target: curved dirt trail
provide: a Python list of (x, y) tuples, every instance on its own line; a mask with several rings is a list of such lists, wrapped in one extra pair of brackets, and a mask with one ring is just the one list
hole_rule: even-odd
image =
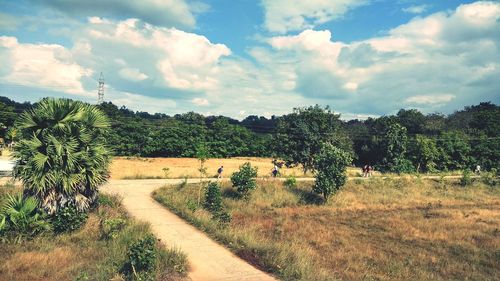
[[(183, 180), (111, 180), (105, 187), (101, 188), (102, 192), (110, 194), (114, 193), (122, 196), (124, 206), (131, 216), (143, 221), (149, 222), (155, 235), (167, 244), (178, 248), (187, 254), (190, 266), (189, 277), (193, 280), (227, 280), (258, 281), (275, 280), (273, 277), (255, 268), (212, 240), (205, 234), (190, 225), (182, 219), (165, 208), (154, 200), (151, 196), (152, 191), (166, 184), (178, 184)], [(199, 182), (199, 180), (193, 179), (188, 182)]]

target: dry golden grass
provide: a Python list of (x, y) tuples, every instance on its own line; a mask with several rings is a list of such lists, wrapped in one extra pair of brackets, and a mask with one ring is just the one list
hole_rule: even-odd
[(6, 261), (2, 267), (2, 271), (6, 273), (0, 277), (8, 280), (30, 281), (33, 280), (65, 280), (75, 267), (78, 267), (78, 262), (73, 251), (67, 247), (60, 247), (46, 252), (34, 251), (20, 252), (13, 255)]
[(310, 184), (303, 184), (297, 188), (285, 188), (280, 182), (269, 180), (261, 182), (249, 200), (238, 200), (229, 186), (224, 187), (224, 202), (233, 218), (228, 228), (220, 228), (210, 218), (210, 214), (203, 210), (192, 212), (187, 209), (186, 201), (196, 199), (196, 186), (188, 186), (182, 189), (164, 188), (156, 193), (155, 198), (165, 204), (227, 245), (239, 255), (260, 267), (277, 274), (287, 280), (500, 280), (500, 190), (477, 183), (465, 189), (452, 182), (445, 184), (429, 180), (389, 179), (385, 180), (375, 179), (350, 182), (326, 204), (314, 204), (319, 198), (310, 192)]
[[(84, 227), (77, 231), (70, 233), (57, 235), (51, 234), (42, 235), (32, 240), (23, 242), (19, 244), (0, 242), (0, 281), (21, 280), (31, 281), (36, 280), (50, 281), (55, 280), (63, 281), (68, 280), (125, 280), (121, 270), (127, 259), (128, 246), (131, 241), (135, 241), (150, 233), (149, 225), (137, 222), (127, 216), (124, 210), (119, 204), (119, 200), (111, 199), (107, 205), (102, 204), (97, 210), (91, 213)], [(185, 257), (171, 251), (160, 250), (157, 271), (160, 280), (185, 280), (186, 261)], [(101, 222), (106, 219), (119, 217), (126, 220), (126, 225), (112, 241), (103, 239), (101, 229)], [(184, 263), (173, 264), (174, 258)], [(180, 268), (185, 273), (178, 273)]]
[[(195, 158), (147, 158), (125, 157), (116, 157), (111, 166), (111, 179), (134, 179), (157, 178), (165, 178), (164, 168), (169, 168), (168, 178), (197, 178), (201, 176), (198, 170), (200, 166), (199, 161)], [(240, 166), (246, 162), (250, 162), (254, 166), (258, 168), (258, 173), (259, 177), (270, 177), (273, 166), (271, 158), (243, 157), (235, 157), (237, 158), (219, 159), (208, 159), (204, 165), (207, 169), (208, 177), (215, 177), (220, 166), (224, 166), (224, 170), (223, 177), (229, 177), (234, 172), (238, 170)], [(279, 171), (283, 177), (292, 175), (298, 177), (312, 177), (310, 173), (305, 175), (300, 167), (292, 168), (284, 168)], [(359, 173), (359, 169), (349, 169), (349, 175), (353, 176)]]

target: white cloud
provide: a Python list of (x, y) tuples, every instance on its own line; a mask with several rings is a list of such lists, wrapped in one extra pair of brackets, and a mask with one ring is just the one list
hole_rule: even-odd
[[(290, 112), (291, 108), (316, 104), (327, 104), (337, 111), (347, 113), (343, 116), (361, 118), (394, 112), (403, 107), (418, 106), (421, 110), (429, 112), (437, 109), (449, 112), (462, 106), (489, 100), (499, 103), (500, 51), (500, 4), (492, 2), (478, 2), (460, 6), (454, 11), (447, 11), (416, 18), (379, 36), (349, 43), (338, 41), (334, 31), (308, 29), (294, 35), (266, 38), (267, 46), (249, 47), (251, 60), (233, 55), (227, 46), (212, 42), (204, 36), (175, 29), (155, 26), (137, 19), (117, 20), (106, 18), (89, 18), (86, 26), (72, 29), (73, 48), (67, 49), (59, 45), (18, 43), (15, 38), (3, 37), (0, 59), (5, 66), (0, 68), (1, 83), (8, 83), (7, 77), (13, 77), (15, 81), (35, 87), (54, 87), (49, 85), (62, 85), (63, 89), (70, 88), (73, 93), (91, 91), (95, 94), (96, 82), (89, 79), (91, 73), (97, 74), (102, 71), (106, 79), (105, 99), (140, 110), (161, 111), (170, 114), (192, 110), (241, 118), (242, 114), (281, 114)], [(32, 50), (26, 54), (14, 56), (11, 50), (24, 48), (40, 51), (40, 55)], [(13, 66), (24, 60), (28, 70), (13, 71)], [(63, 74), (53, 74), (52, 69), (59, 69)]]
[(92, 75), (92, 70), (81, 66), (75, 62), (74, 58), (70, 51), (61, 45), (53, 44), (25, 44), (19, 43), (15, 37), (0, 36), (0, 58), (2, 56), (3, 70), (0, 74), (0, 82), (8, 84), (14, 84), (51, 90), (77, 95), (90, 95), (84, 89), (81, 80), (83, 77)]
[[(178, 30), (174, 28), (165, 28), (144, 24), (135, 18), (119, 22), (114, 22), (107, 20), (90, 20), (91, 25), (83, 31), (86, 35), (83, 39), (79, 35), (78, 43), (90, 45), (90, 51), (87, 55), (93, 57), (108, 57), (104, 65), (96, 65), (95, 67), (110, 69), (105, 73), (112, 73), (116, 63), (121, 67), (128, 65), (120, 73), (121, 77), (129, 80), (140, 81), (150, 77), (155, 86), (172, 88), (182, 90), (200, 91), (215, 88), (218, 82), (216, 77), (219, 63), (222, 57), (230, 55), (231, 51), (224, 44), (213, 44), (206, 37), (199, 35)], [(109, 50), (119, 50), (118, 52)]]
[(425, 12), (429, 7), (429, 5), (421, 4), (423, 5), (415, 5), (407, 7), (402, 9), (403, 12), (414, 14), (420, 14)]
[(200, 106), (207, 106), (209, 105), (209, 101), (207, 99), (199, 98), (194, 98), (192, 101), (193, 104)]
[(306, 1), (296, 0), (261, 0), (265, 11), (265, 28), (270, 31), (284, 34), (290, 31), (298, 31), (312, 28), (318, 25), (341, 17), (350, 10), (361, 5), (366, 4), (369, 0), (310, 0)]
[(35, 4), (42, 5), (53, 8), (69, 15), (92, 16), (95, 21), (99, 17), (108, 17), (120, 19), (129, 18), (138, 18), (146, 22), (156, 25), (168, 27), (186, 27), (191, 28), (196, 25), (195, 14), (207, 11), (209, 8), (207, 4), (201, 2), (181, 0), (143, 0), (139, 1), (133, 0), (108, 0), (104, 1), (100, 0), (47, 0), (37, 1), (31, 0)]
[[(436, 13), (422, 18), (416, 18), (389, 31), (387, 36), (377, 37), (349, 44), (333, 40), (330, 31), (306, 30), (297, 35), (272, 37), (268, 41), (275, 51), (268, 53), (266, 59), (268, 69), (287, 62), (292, 62), (286, 71), (294, 73), (295, 92), (305, 97), (310, 101), (329, 104), (335, 109), (351, 113), (382, 114), (394, 111), (403, 106), (419, 104), (422, 110), (431, 110), (440, 104), (451, 109), (485, 100), (499, 101), (499, 97), (494, 94), (500, 92), (500, 85), (495, 77), (500, 77), (500, 53), (497, 48), (500, 44), (500, 4), (491, 2), (478, 2), (457, 7), (456, 11)], [(264, 58), (261, 51), (255, 53)]]
[(445, 94), (441, 95), (423, 95), (413, 96), (406, 99), (406, 103), (413, 104), (421, 105), (432, 104), (436, 104), (445, 103), (450, 101), (455, 98), (455, 96), (450, 94)]
[(131, 68), (122, 68), (119, 72), (120, 76), (121, 76), (126, 79), (133, 81), (141, 81), (147, 79), (148, 77), (147, 75), (141, 72), (140, 71), (139, 69)]

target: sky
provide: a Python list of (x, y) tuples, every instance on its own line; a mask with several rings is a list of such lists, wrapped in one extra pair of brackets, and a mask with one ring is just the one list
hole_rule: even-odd
[(97, 104), (97, 81), (102, 71), (105, 79), (105, 100), (138, 111), (159, 112), (171, 115), (191, 111), (209, 115), (223, 115), (241, 119), (249, 115), (281, 115), (291, 112), (293, 108), (318, 104), (328, 106), (347, 119), (394, 114), (400, 109), (416, 108), (425, 113), (450, 113), (466, 106), (488, 101), (500, 104), (500, 1), (416, 0), (107, 0), (0, 0), (0, 95), (19, 101), (37, 101), (44, 97), (65, 97)]

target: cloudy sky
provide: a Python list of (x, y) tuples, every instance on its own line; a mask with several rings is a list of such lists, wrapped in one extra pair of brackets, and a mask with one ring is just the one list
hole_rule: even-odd
[(45, 96), (68, 97), (95, 103), (97, 99), (97, 81), (102, 71), (106, 81), (105, 100), (136, 110), (171, 114), (192, 111), (208, 114), (221, 114), (240, 119), (252, 114), (269, 116), (290, 112), (293, 107), (317, 104), (328, 105), (346, 119), (395, 113), (399, 108), (416, 108), (426, 112), (451, 112), (464, 106), (486, 101), (500, 103), (500, 1), (430, 0), (143, 0), (0, 0), (0, 94), (19, 101), (36, 101)]

